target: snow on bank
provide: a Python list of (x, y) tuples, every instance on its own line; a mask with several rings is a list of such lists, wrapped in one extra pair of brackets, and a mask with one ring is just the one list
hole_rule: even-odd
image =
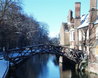
[(0, 78), (5, 78), (6, 74), (7, 75), (9, 68), (9, 62), (4, 60), (0, 60)]

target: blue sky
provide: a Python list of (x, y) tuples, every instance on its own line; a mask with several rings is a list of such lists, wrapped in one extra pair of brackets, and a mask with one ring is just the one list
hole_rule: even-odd
[(83, 14), (87, 14), (89, 10), (89, 0), (23, 0), (23, 9), (26, 14), (31, 15), (38, 21), (40, 22), (44, 22), (44, 23), (48, 24), (49, 28), (48, 26), (50, 34), (48, 34), (52, 37), (57, 36), (60, 30), (60, 29), (62, 22), (66, 22), (69, 9), (73, 10), (74, 13), (74, 3), (77, 2), (81, 2), (81, 15)]

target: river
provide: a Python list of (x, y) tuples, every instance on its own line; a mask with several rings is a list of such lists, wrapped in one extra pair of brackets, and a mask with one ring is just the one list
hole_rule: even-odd
[(32, 57), (28, 60), (26, 61), (28, 62), (24, 62), (26, 63), (22, 65), (15, 71), (16, 77), (14, 78), (98, 78), (98, 75), (95, 75), (95, 74), (79, 72), (71, 70), (62, 70), (62, 63), (58, 63), (57, 59), (55, 55), (39, 54), (41, 55), (36, 55)]

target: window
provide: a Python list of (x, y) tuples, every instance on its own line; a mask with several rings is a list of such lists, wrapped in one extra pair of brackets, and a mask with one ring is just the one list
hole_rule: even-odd
[(98, 27), (96, 27), (96, 39), (98, 39)]
[(82, 33), (79, 29), (79, 41), (82, 41)]
[(74, 41), (74, 31), (70, 31), (70, 41)]

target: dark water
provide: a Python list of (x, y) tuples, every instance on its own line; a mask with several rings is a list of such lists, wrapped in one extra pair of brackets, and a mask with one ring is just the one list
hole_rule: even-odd
[(98, 78), (98, 76), (93, 74), (83, 73), (84, 72), (79, 72), (68, 70), (63, 71), (62, 68), (62, 64), (57, 62), (57, 59), (55, 55), (49, 55), (43, 54), (45, 55), (36, 55), (31, 58), (24, 64), (19, 68), (16, 70), (16, 75), (17, 77), (15, 78)]

